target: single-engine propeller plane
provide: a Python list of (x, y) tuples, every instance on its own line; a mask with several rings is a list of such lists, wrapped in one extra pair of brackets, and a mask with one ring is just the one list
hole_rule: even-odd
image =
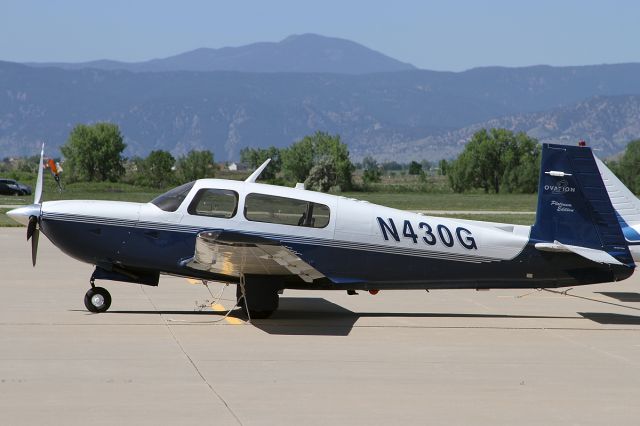
[(107, 290), (93, 285), (95, 280), (111, 280), (157, 286), (161, 273), (238, 284), (236, 294), (251, 318), (267, 317), (277, 309), (279, 294), (285, 289), (349, 290), (438, 289), (542, 288), (561, 287), (623, 280), (633, 273), (635, 264), (592, 153), (589, 147), (543, 144), (536, 222), (532, 227), (427, 216), (324, 193), (256, 183), (268, 160), (244, 181), (202, 179), (177, 187), (145, 204), (109, 201), (42, 201), (42, 163), (32, 205), (11, 210), (7, 215), (27, 226), (27, 238), (32, 240), (32, 258), (34, 266), (40, 230), (61, 250), (80, 261), (95, 265), (84, 304), (92, 312), (106, 312), (112, 300)]

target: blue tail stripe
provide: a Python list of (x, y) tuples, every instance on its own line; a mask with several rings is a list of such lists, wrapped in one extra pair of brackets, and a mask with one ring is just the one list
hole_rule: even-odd
[(631, 243), (640, 243), (640, 234), (626, 222), (622, 216), (616, 211), (616, 216), (622, 228), (623, 233), (626, 240)]

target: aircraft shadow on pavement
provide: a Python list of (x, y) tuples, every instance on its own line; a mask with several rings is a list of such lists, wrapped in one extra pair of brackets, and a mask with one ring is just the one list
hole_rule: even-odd
[(304, 298), (300, 297), (290, 298), (282, 297), (279, 309), (269, 320), (251, 320), (254, 326), (270, 334), (291, 335), (322, 335), (347, 336), (360, 318), (489, 318), (494, 319), (498, 318), (513, 319), (571, 319), (575, 320), (576, 316), (570, 317), (493, 314), (458, 313), (384, 312), (354, 312), (322, 298)]
[[(493, 319), (566, 319), (575, 320), (576, 316), (556, 316), (460, 313), (406, 312), (354, 312), (339, 305), (322, 298), (288, 297), (281, 297), (278, 311), (269, 319), (260, 320), (252, 319), (252, 325), (266, 333), (280, 335), (311, 335), (348, 336), (359, 318), (444, 318)], [(201, 316), (223, 316), (227, 311), (193, 310), (110, 310), (106, 314), (188, 315)], [(238, 309), (229, 315), (246, 321), (246, 316), (242, 310)]]
[(357, 314), (341, 306), (322, 298), (286, 297), (281, 297), (278, 310), (271, 318), (264, 320), (252, 320), (253, 325), (266, 333), (282, 335), (318, 335), (347, 336), (358, 319)]
[[(261, 320), (255, 319), (251, 320), (252, 325), (270, 334), (299, 335), (324, 335), (347, 336), (355, 323), (361, 315), (321, 298), (293, 298), (281, 297), (278, 310), (271, 318)], [(165, 315), (220, 316), (226, 315), (227, 311), (195, 310), (190, 311), (184, 310), (110, 310), (104, 314)], [(247, 316), (243, 309), (238, 308), (228, 315), (247, 321)], [(401, 316), (405, 314), (386, 314), (390, 316)]]
[(640, 317), (638, 316), (623, 314), (613, 313), (591, 312), (579, 312), (577, 313), (585, 318), (603, 325), (640, 325)]
[(597, 292), (599, 294), (616, 299), (621, 302), (640, 302), (640, 293), (634, 292)]
[[(220, 315), (225, 315), (226, 311), (197, 310), (127, 310), (126, 310), (110, 310), (99, 315), (103, 315), (115, 314), (152, 315), (199, 315), (203, 316)], [(70, 311), (84, 312), (88, 315), (96, 315), (85, 310), (77, 309), (79, 310), (72, 310)]]

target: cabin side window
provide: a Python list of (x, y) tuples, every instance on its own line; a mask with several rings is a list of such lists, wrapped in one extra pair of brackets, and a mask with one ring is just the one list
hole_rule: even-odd
[(262, 194), (252, 193), (247, 195), (245, 202), (245, 215), (246, 219), (251, 221), (318, 228), (323, 228), (328, 225), (330, 217), (330, 211), (328, 206), (321, 204), (308, 201)]
[(159, 208), (165, 211), (170, 212), (175, 212), (179, 207), (189, 193), (195, 183), (196, 182), (189, 182), (189, 183), (176, 187), (152, 200), (151, 203), (155, 205)]
[(238, 201), (238, 193), (234, 191), (221, 189), (200, 189), (197, 193), (187, 209), (190, 215), (206, 216), (220, 218), (230, 218), (234, 217), (237, 211)]

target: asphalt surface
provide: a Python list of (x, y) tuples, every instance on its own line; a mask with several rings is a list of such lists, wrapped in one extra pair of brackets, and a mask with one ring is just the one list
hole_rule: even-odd
[(234, 286), (228, 288), (214, 310), (210, 306), (221, 285), (206, 287), (175, 277), (163, 277), (158, 288), (111, 282), (101, 282), (114, 296), (110, 312), (90, 315), (84, 308), (83, 298), (92, 268), (63, 255), (45, 238), (41, 239), (37, 268), (32, 268), (24, 228), (0, 229), (0, 425), (193, 425), (436, 424), (525, 425), (574, 424), (638, 424), (640, 420), (640, 290), (637, 276), (624, 282), (577, 288), (565, 295), (535, 291), (386, 291), (373, 296), (363, 292), (354, 297), (342, 292), (285, 291), (280, 310), (272, 319), (247, 322), (235, 317), (222, 318), (221, 309), (233, 307)]

